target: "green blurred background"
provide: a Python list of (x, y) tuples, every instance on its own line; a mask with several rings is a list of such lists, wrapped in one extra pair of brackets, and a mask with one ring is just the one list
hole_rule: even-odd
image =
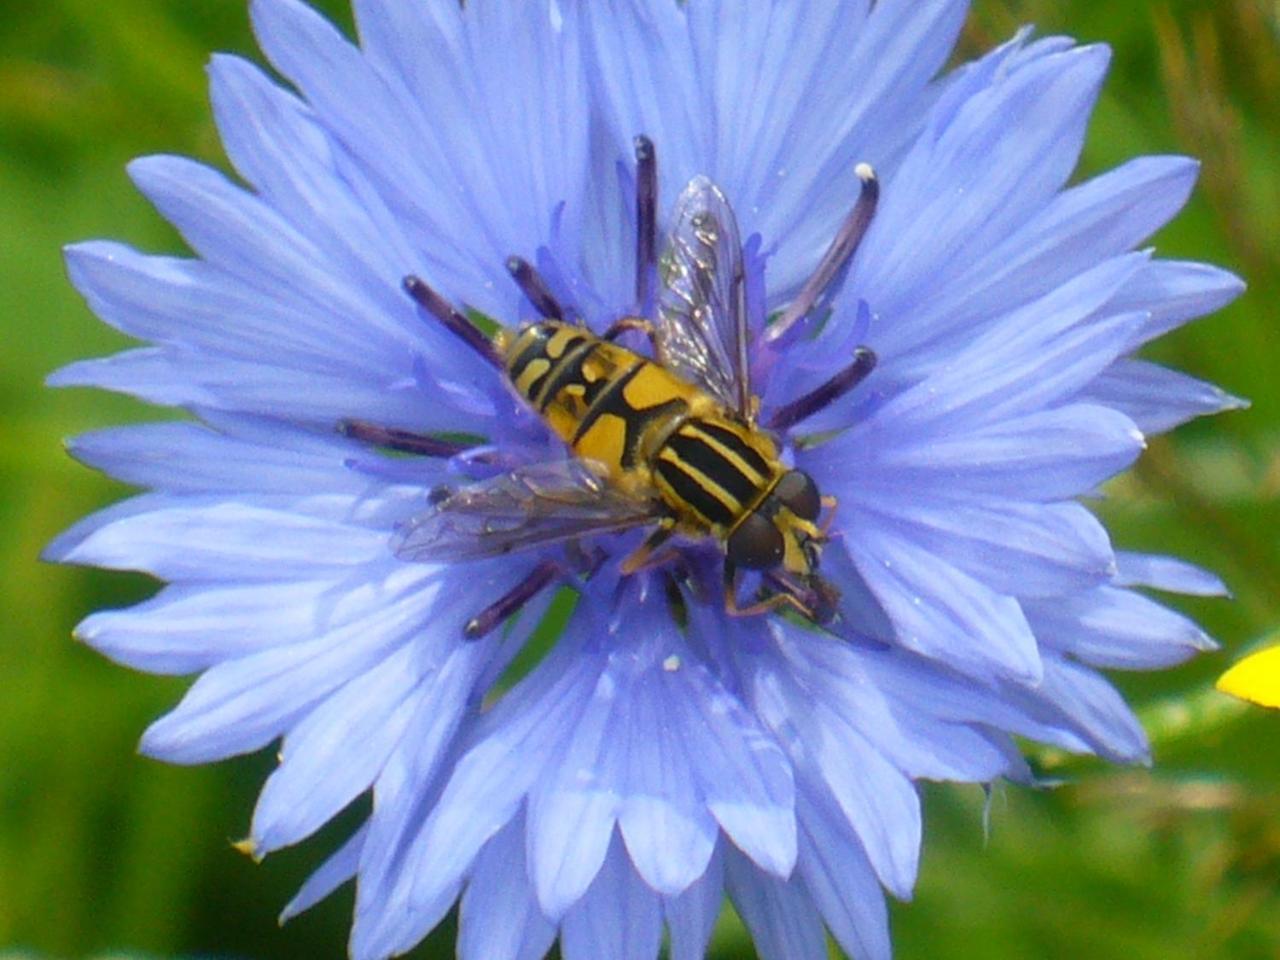
[[(1086, 149), (1082, 173), (1097, 172), (1136, 154), (1177, 151), (1203, 158), (1203, 181), (1187, 211), (1157, 239), (1162, 253), (1225, 264), (1249, 280), (1250, 292), (1230, 309), (1158, 344), (1151, 354), (1252, 399), (1254, 406), (1156, 440), (1135, 473), (1117, 482), (1103, 510), (1120, 546), (1183, 554), (1224, 574), (1237, 599), (1181, 603), (1223, 641), (1226, 651), (1164, 675), (1121, 677), (1156, 738), (1155, 770), (1111, 770), (1089, 763), (1065, 766), (1070, 784), (1050, 793), (998, 787), (986, 837), (979, 789), (929, 788), (923, 870), (915, 903), (894, 908), (899, 958), (1280, 958), (1280, 714), (1236, 706), (1208, 689), (1214, 675), (1280, 624), (1280, 382), (1280, 339), (1274, 334), (1280, 250), (1280, 4), (1269, 0), (978, 0), (963, 43), (969, 55), (1008, 37), (1021, 22), (1113, 44), (1116, 61)], [(164, 150), (224, 163), (209, 117), (203, 65), (212, 50), (253, 52), (243, 0), (0, 0), (0, 531), (0, 957), (207, 956), (257, 958), (342, 957), (352, 904), (349, 889), (280, 930), (274, 916), (341, 831), (257, 865), (233, 850), (272, 761), (265, 755), (194, 769), (168, 767), (136, 756), (135, 741), (145, 725), (177, 700), (186, 684), (118, 669), (69, 638), (73, 625), (92, 609), (134, 603), (153, 588), (144, 577), (40, 566), (34, 559), (43, 543), (74, 520), (128, 491), (71, 463), (58, 439), (94, 427), (166, 414), (117, 397), (41, 389), (44, 374), (72, 359), (115, 351), (124, 340), (93, 319), (65, 282), (58, 248), (73, 240), (109, 235), (159, 252), (181, 249), (177, 237), (130, 188), (122, 168), (135, 155)], [(712, 952), (720, 960), (753, 956), (739, 925), (726, 914)], [(452, 931), (445, 929), (413, 954), (419, 957), (451, 956)], [(345, 0), (326, 0), (319, 5), (349, 28)]]

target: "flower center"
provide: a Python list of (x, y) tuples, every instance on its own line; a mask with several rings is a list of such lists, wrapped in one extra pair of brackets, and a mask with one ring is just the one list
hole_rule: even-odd
[[(467, 637), (481, 638), (556, 580), (589, 578), (613, 555), (623, 577), (662, 567), (708, 571), (708, 552), (697, 544), (718, 543), (722, 560), (725, 608), (730, 615), (749, 616), (787, 608), (822, 626), (836, 616), (838, 592), (817, 573), (836, 503), (821, 495), (810, 476), (783, 463), (777, 437), (847, 394), (875, 368), (872, 350), (858, 346), (848, 364), (813, 390), (775, 409), (759, 424), (760, 402), (751, 387), (752, 359), (771, 361), (825, 307), (871, 222), (878, 199), (878, 183), (869, 166), (859, 165), (860, 197), (800, 293), (772, 324), (751, 326), (744, 254), (733, 210), (721, 190), (705, 176), (692, 179), (677, 201), (661, 258), (657, 240), (658, 160), (651, 140), (636, 137), (634, 310), (600, 335), (574, 322), (538, 271), (522, 257), (508, 257), (506, 268), (540, 319), (489, 338), (422, 279), (409, 275), (404, 288), (421, 308), (495, 369), (523, 402), (567, 447), (572, 457), (552, 463), (526, 464), (468, 486), (433, 490), (428, 512), (402, 525), (396, 541), (397, 556), (410, 561), (457, 562), (540, 548), (545, 554), (519, 583), (466, 624)], [(461, 457), (473, 449), (461, 441), (348, 420), (340, 428), (349, 437), (390, 449), (432, 457)], [(579, 547), (641, 526), (649, 535), (628, 553)], [(647, 355), (617, 342), (631, 332), (648, 337)], [(754, 590), (746, 603), (738, 600), (744, 578)], [(677, 550), (667, 541), (677, 536), (694, 545)]]

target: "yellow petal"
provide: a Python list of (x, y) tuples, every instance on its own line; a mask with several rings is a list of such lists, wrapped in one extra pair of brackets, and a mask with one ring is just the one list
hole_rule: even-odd
[(1280, 708), (1280, 646), (1275, 646), (1249, 656), (1232, 667), (1217, 681), (1216, 687), (1226, 693), (1267, 707)]

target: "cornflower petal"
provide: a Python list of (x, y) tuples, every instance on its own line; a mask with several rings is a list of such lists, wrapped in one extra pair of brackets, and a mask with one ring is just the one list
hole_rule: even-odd
[(600, 870), (583, 897), (565, 916), (561, 936), (561, 947), (565, 960), (593, 960), (600, 957), (609, 957), (621, 960), (650, 960), (657, 956), (662, 934), (662, 912), (660, 898), (637, 874), (623, 850), (620, 840), (616, 838)]
[(1144, 433), (1151, 435), (1162, 434), (1194, 418), (1247, 407), (1247, 402), (1231, 395), (1214, 385), (1148, 361), (1138, 360), (1121, 360), (1096, 378), (1083, 395), (1092, 401), (1107, 405), (1128, 415)]
[(736, 909), (749, 930), (762, 960), (822, 960), (828, 955), (820, 915), (801, 878), (796, 875), (786, 880), (753, 870), (749, 862), (739, 855), (729, 852), (726, 856), (726, 887)]
[(1041, 642), (1077, 660), (1097, 667), (1117, 669), (1158, 669), (1176, 665), (1198, 653), (1216, 649), (1217, 644), (1192, 621), (1133, 591), (1104, 586), (1077, 596), (1025, 604), (1028, 618)]
[(702, 877), (693, 883), (680, 895), (663, 898), (664, 916), (669, 935), (669, 949), (671, 960), (701, 960), (704, 956), (724, 899), (723, 860), (721, 848), (717, 847)]
[(546, 954), (556, 937), (557, 929), (541, 912), (526, 877), (524, 817), (517, 817), (487, 843), (475, 862), (471, 876), (460, 902), (458, 954), (460, 960), (536, 960)]

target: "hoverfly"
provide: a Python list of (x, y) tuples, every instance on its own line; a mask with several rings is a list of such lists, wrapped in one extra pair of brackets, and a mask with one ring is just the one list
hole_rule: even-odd
[[(502, 327), (490, 341), (420, 280), (410, 276), (405, 286), (418, 302), (497, 366), (522, 401), (570, 448), (571, 459), (523, 466), (491, 479), (435, 494), (430, 510), (402, 525), (396, 541), (396, 554), (409, 561), (467, 561), (647, 526), (652, 532), (622, 563), (623, 574), (634, 573), (665, 556), (659, 549), (673, 536), (716, 541), (724, 551), (725, 607), (734, 615), (755, 615), (786, 605), (818, 625), (831, 622), (839, 593), (816, 573), (828, 531), (820, 516), (835, 509), (834, 499), (822, 497), (810, 475), (783, 464), (777, 439), (756, 421), (759, 402), (751, 391), (742, 247), (734, 214), (722, 191), (708, 177), (695, 177), (680, 195), (662, 256), (653, 263), (656, 181), (651, 144), (637, 138), (637, 301), (646, 303), (654, 266), (659, 281), (653, 318), (626, 316), (601, 336), (565, 319), (565, 313), (529, 264), (514, 258), (507, 265), (541, 318), (515, 329)], [(806, 289), (812, 306), (855, 248), (874, 206), (874, 177), (860, 167), (864, 191), (858, 207)], [(774, 416), (771, 426), (790, 426), (850, 389), (874, 366), (874, 355), (861, 348), (847, 370)], [(520, 586), (467, 624), (471, 638), (487, 632), (559, 575), (554, 562), (544, 561)], [(399, 449), (441, 454), (431, 440), (350, 421), (343, 428), (350, 435)], [(751, 604), (738, 603), (741, 569), (761, 571), (769, 590)], [(648, 334), (654, 356), (648, 357), (616, 342), (629, 329)]]

